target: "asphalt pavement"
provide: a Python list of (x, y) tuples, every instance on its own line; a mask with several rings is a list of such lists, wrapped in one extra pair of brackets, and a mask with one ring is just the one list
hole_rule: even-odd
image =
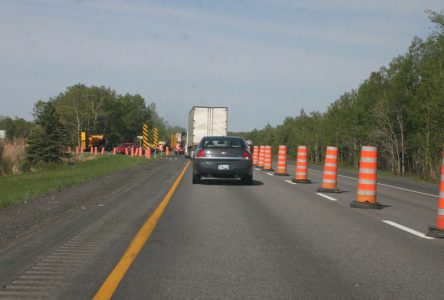
[[(356, 194), (357, 181), (352, 174), (341, 173), (337, 183), (341, 193), (336, 194), (316, 193), (322, 182), (322, 171), (312, 168), (309, 173), (312, 184), (293, 184), (290, 176), (273, 176), (273, 172), (254, 170), (254, 185), (243, 185), (235, 180), (205, 180), (202, 184), (192, 185), (191, 167), (186, 173), (152, 234), (124, 276), (112, 299), (383, 299), (441, 299), (444, 294), (444, 239), (431, 239), (424, 235), (429, 225), (434, 225), (437, 209), (437, 194), (432, 185), (400, 180), (391, 182), (380, 180), (378, 187), (378, 202), (384, 205), (383, 209), (359, 209), (349, 207)], [(137, 180), (125, 186), (116, 186), (116, 191), (88, 213), (72, 217), (56, 228), (39, 234), (0, 255), (0, 265), (8, 268), (0, 270), (0, 282), (5, 287), (0, 293), (0, 299), (20, 296), (66, 299), (91, 299), (118, 262), (139, 228), (161, 200), (185, 165), (186, 159), (156, 162), (141, 173)], [(42, 279), (38, 289), (24, 283), (33, 276), (32, 270), (43, 270), (44, 265), (57, 261), (63, 261), (61, 268), (42, 274), (56, 277), (57, 273), (63, 283), (51, 285)], [(289, 164), (289, 174), (294, 176), (294, 166)], [(40, 254), (32, 256), (31, 248)]]

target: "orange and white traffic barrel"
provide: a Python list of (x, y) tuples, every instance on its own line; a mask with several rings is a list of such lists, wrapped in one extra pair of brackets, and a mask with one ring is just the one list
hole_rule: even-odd
[(130, 152), (131, 150), (131, 157), (134, 157), (135, 153), (134, 149), (135, 151), (134, 147), (131, 147)]
[(258, 146), (254, 146), (253, 151), (253, 166), (257, 166), (259, 162), (259, 148)]
[(145, 151), (145, 156), (147, 159), (151, 159), (151, 150), (149, 146)]
[(444, 152), (443, 150), (442, 159), (441, 173), (440, 180), (440, 185), (438, 203), (438, 208), (436, 222), (436, 226), (431, 226), (429, 227), (429, 231), (427, 234), (428, 236), (440, 238), (444, 238)]
[(279, 145), (278, 151), (278, 155), (277, 170), (274, 174), (274, 175), (281, 176), (287, 176), (289, 175), (287, 171), (287, 164), (286, 159), (287, 153), (287, 149), (286, 145)]
[(324, 167), (322, 186), (316, 190), (319, 192), (324, 192), (337, 193), (341, 192), (337, 187), (337, 174), (338, 148), (333, 146), (327, 146)]
[(272, 147), (270, 146), (263, 146), (265, 147), (264, 154), (264, 165), (263, 170), (266, 171), (271, 171), (273, 170), (272, 165)]
[(264, 166), (264, 153), (265, 149), (264, 147), (266, 146), (260, 146), (259, 149), (259, 158), (257, 167), (259, 168), (263, 168)]
[(377, 202), (377, 194), (376, 196), (377, 189), (377, 148), (374, 146), (362, 146), (361, 151), (359, 174), (357, 195), (356, 196), (356, 200), (351, 202), (350, 206), (356, 208), (374, 208), (379, 209), (383, 206)]
[(298, 183), (303, 183), (310, 184), (311, 182), (312, 181), (308, 179), (308, 150), (307, 146), (298, 146), (297, 150), (296, 165), (295, 177), (292, 180), (293, 182)]

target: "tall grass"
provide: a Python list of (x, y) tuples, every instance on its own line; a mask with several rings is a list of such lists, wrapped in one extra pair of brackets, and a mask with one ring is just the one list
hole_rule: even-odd
[(26, 144), (24, 138), (18, 138), (11, 141), (4, 140), (0, 140), (0, 175), (12, 174), (16, 175), (21, 173), (26, 157)]

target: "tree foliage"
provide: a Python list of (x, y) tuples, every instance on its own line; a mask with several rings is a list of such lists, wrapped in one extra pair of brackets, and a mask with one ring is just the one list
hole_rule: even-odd
[(238, 134), (253, 140), (255, 144), (270, 144), (276, 147), (279, 143), (289, 145), (290, 151), (294, 151), (297, 145), (304, 144), (309, 146), (311, 161), (321, 162), (326, 145), (337, 145), (340, 149), (340, 161), (358, 167), (359, 146), (366, 144), (378, 145), (380, 166), (391, 170), (398, 175), (403, 175), (408, 173), (435, 180), (438, 178), (444, 139), (444, 14), (429, 11), (430, 20), (435, 24), (435, 30), (424, 40), (414, 38), (407, 52), (393, 59), (388, 67), (381, 67), (379, 71), (373, 73), (355, 90), (345, 93), (330, 105), (325, 113), (314, 112), (307, 114), (302, 110), (298, 116), (286, 118), (282, 124), (274, 128), (268, 125), (264, 129)]

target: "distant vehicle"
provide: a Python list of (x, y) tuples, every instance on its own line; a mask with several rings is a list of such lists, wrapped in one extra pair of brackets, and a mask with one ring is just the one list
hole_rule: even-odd
[(228, 111), (228, 107), (208, 107), (194, 106), (189, 113), (187, 137), (185, 151), (185, 156), (192, 158), (193, 156), (194, 149), (204, 136), (227, 136)]
[(117, 146), (116, 147), (116, 154), (124, 154), (126, 153), (126, 149), (128, 149), (128, 153), (132, 152), (131, 151), (131, 148), (133, 148), (135, 149), (140, 147), (140, 145), (136, 143), (124, 143)]
[(193, 184), (200, 183), (202, 177), (227, 178), (240, 178), (242, 183), (247, 184), (252, 184), (253, 180), (252, 169), (252, 156), (244, 140), (240, 137), (228, 136), (210, 136), (202, 138), (195, 150), (195, 153), (193, 159)]

